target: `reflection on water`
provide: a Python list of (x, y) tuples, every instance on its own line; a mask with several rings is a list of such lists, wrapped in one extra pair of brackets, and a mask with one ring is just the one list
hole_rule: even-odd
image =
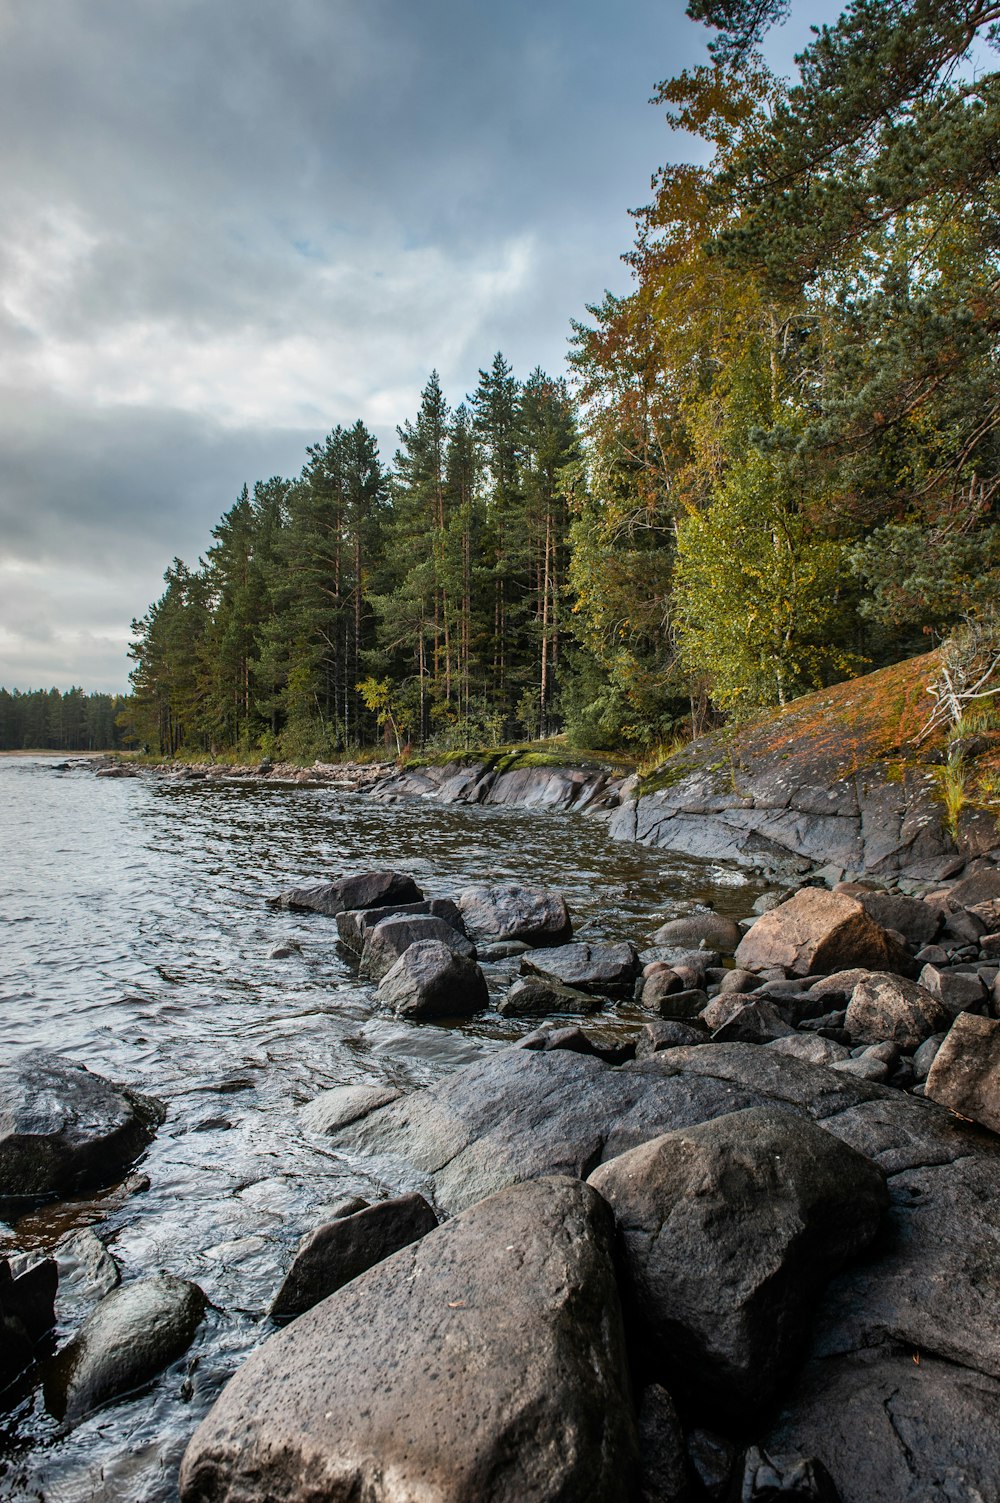
[[(471, 881), (511, 879), (565, 891), (580, 938), (644, 940), (656, 924), (706, 898), (722, 912), (743, 915), (757, 891), (737, 871), (608, 841), (602, 824), (569, 815), (443, 807), (423, 801), (387, 806), (328, 789), (261, 784), (95, 779), (91, 773), (21, 758), (0, 760), (0, 1033), (4, 1051), (42, 1044), (166, 1101), (168, 1118), (130, 1181), (87, 1199), (44, 1208), (0, 1228), (0, 1250), (50, 1247), (75, 1226), (95, 1225), (129, 1278), (163, 1270), (196, 1280), (215, 1307), (187, 1356), (143, 1394), (103, 1410), (63, 1437), (35, 1396), (0, 1427), (0, 1497), (78, 1503), (175, 1499), (177, 1466), (188, 1437), (219, 1387), (268, 1328), (264, 1315), (299, 1238), (344, 1194), (378, 1195), (380, 1187), (300, 1128), (295, 1108), (330, 1086), (359, 1082), (422, 1087), (533, 1026), (487, 1013), (460, 1028), (408, 1023), (382, 1014), (338, 944), (332, 919), (269, 910), (265, 896), (294, 883), (384, 865), (411, 872), (430, 897), (452, 895)], [(588, 1024), (612, 1033), (635, 1029), (636, 1014), (621, 1008)], [(494, 995), (505, 988), (515, 962), (485, 967)], [(268, 959), (270, 949), (288, 940), (299, 946), (283, 959)]]

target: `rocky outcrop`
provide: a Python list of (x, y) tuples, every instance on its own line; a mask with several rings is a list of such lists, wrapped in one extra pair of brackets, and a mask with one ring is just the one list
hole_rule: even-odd
[(45, 1404), (57, 1419), (75, 1421), (109, 1401), (142, 1385), (186, 1351), (205, 1313), (206, 1303), (199, 1286), (166, 1273), (128, 1284), (112, 1291), (99, 1303), (70, 1343), (60, 1351), (45, 1375)]
[(405, 1503), (417, 1497), (440, 1503), (551, 1503), (580, 1497), (595, 1503), (632, 1503), (636, 1469), (636, 1439), (613, 1258), (614, 1222), (602, 1198), (577, 1180), (547, 1179), (516, 1187), (484, 1201), (356, 1279), (265, 1343), (241, 1369), (195, 1434), (185, 1456), (179, 1484), (183, 1503), (241, 1498), (241, 1503), (312, 1497), (334, 1503)]
[(110, 1081), (48, 1050), (26, 1050), (0, 1065), (0, 1197), (40, 1197), (70, 1194), (114, 1181), (145, 1148), (166, 1114), (161, 1102)]
[(888, 1202), (884, 1173), (866, 1158), (815, 1125), (770, 1106), (731, 1113), (704, 1124), (666, 1134), (603, 1164), (589, 1178), (614, 1209), (627, 1260), (633, 1348), (644, 1368), (668, 1388), (742, 1426), (772, 1401), (805, 1341), (809, 1315), (826, 1280), (871, 1241)]

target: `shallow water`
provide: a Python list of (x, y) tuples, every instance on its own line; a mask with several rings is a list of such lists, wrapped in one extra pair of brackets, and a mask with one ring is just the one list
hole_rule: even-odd
[[(602, 823), (573, 815), (439, 806), (422, 800), (389, 806), (327, 788), (141, 779), (97, 779), (87, 769), (60, 770), (44, 759), (0, 758), (0, 1039), (3, 1054), (41, 1044), (165, 1101), (168, 1117), (131, 1178), (89, 1199), (51, 1205), (0, 1226), (0, 1250), (50, 1249), (67, 1230), (91, 1224), (108, 1243), (126, 1279), (164, 1270), (198, 1281), (215, 1308), (186, 1356), (148, 1388), (62, 1433), (36, 1393), (0, 1425), (0, 1497), (70, 1503), (175, 1500), (177, 1467), (187, 1439), (220, 1387), (250, 1349), (271, 1331), (265, 1313), (300, 1237), (343, 1195), (385, 1191), (299, 1126), (297, 1107), (330, 1086), (363, 1081), (419, 1088), (536, 1026), (487, 1013), (460, 1028), (402, 1022), (378, 1011), (372, 989), (338, 947), (334, 920), (269, 910), (265, 897), (294, 883), (384, 865), (412, 873), (429, 896), (450, 896), (472, 881), (512, 879), (564, 890), (579, 938), (644, 941), (657, 924), (706, 900), (723, 913), (744, 915), (758, 891), (737, 870), (609, 841)], [(587, 1029), (625, 1035), (640, 1021), (632, 1008), (599, 1014)], [(485, 967), (493, 995), (502, 994), (516, 962)], [(274, 944), (293, 939), (301, 948), (286, 959), (267, 958)], [(60, 1340), (73, 1330), (66, 1310)]]

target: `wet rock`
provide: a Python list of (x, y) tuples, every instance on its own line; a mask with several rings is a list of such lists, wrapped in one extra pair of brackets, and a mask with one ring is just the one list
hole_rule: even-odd
[(572, 936), (572, 924), (564, 897), (559, 892), (511, 884), (469, 886), (459, 894), (458, 902), (469, 934), (476, 941), (520, 940), (534, 946), (564, 945)]
[[(925, 965), (919, 974), (919, 984), (940, 1002), (950, 1020), (965, 1010), (983, 1010), (988, 994), (988, 989), (978, 975), (943, 969), (933, 965)], [(948, 1027), (945, 1021), (942, 1027)]]
[(994, 1132), (1000, 1133), (1000, 1022), (961, 1012), (955, 1020), (935, 1056), (926, 1079), (925, 1092), (929, 1098), (981, 1124)]
[(635, 1058), (642, 1058), (661, 1050), (694, 1045), (708, 1042), (708, 1035), (704, 1030), (678, 1020), (657, 1019), (644, 1024), (639, 1033), (636, 1043)]
[(818, 1126), (772, 1107), (736, 1112), (701, 1125), (669, 1133), (598, 1167), (588, 1180), (612, 1205), (626, 1253), (633, 1340), (647, 1369), (669, 1387), (680, 1382), (686, 1398), (706, 1415), (722, 1411), (740, 1423), (771, 1401), (805, 1343), (809, 1317), (825, 1280), (872, 1240), (888, 1200), (884, 1172)]
[(660, 1018), (681, 1020), (693, 1018), (708, 1004), (708, 994), (699, 988), (685, 988), (678, 985), (680, 979), (675, 972), (669, 970), (647, 978), (643, 984), (638, 1003), (644, 1010), (656, 1013)]
[(813, 1065), (826, 1065), (849, 1058), (849, 1051), (847, 1047), (819, 1035), (810, 1033), (806, 1034), (796, 1032), (788, 1036), (778, 1038), (765, 1045), (770, 1049), (796, 1058)]
[(466, 932), (461, 913), (453, 900), (437, 898), (408, 904), (383, 906), (378, 908), (349, 910), (337, 914), (336, 919), (339, 937), (342, 943), (359, 955), (363, 954), (366, 932), (384, 919), (392, 917), (430, 916), (441, 919), (464, 936)]
[[(36, 1259), (23, 1255), (0, 1260), (0, 1390), (5, 1389), (30, 1367), (42, 1343), (55, 1325), (54, 1303), (58, 1278), (57, 1265), (53, 1259)], [(0, 1408), (5, 1402), (0, 1395)]]
[(492, 963), (524, 954), (531, 948), (526, 942), (513, 940), (477, 944), (477, 952), (479, 960), (484, 963)]
[(640, 1461), (639, 1503), (688, 1503), (690, 1497), (683, 1432), (670, 1394), (660, 1385), (650, 1384), (643, 1391), (638, 1412), (638, 1430)]
[(28, 1049), (0, 1065), (0, 1197), (65, 1195), (114, 1181), (145, 1147), (166, 1115), (163, 1103), (114, 1083), (52, 1052)]
[(290, 889), (268, 900), (268, 906), (295, 911), (315, 912), (334, 917), (343, 911), (422, 902), (423, 894), (411, 876), (391, 871), (372, 871), (344, 876), (332, 882), (317, 882)]
[(378, 1002), (390, 1007), (398, 1016), (414, 1019), (467, 1018), (488, 1005), (488, 990), (482, 971), (475, 960), (454, 952), (450, 946), (431, 938), (411, 943), (381, 979), (377, 993)]
[(436, 1228), (438, 1219), (424, 1197), (418, 1194), (409, 1194), (372, 1205), (331, 1221), (309, 1234), (300, 1242), (292, 1265), (271, 1306), (270, 1317), (282, 1324), (307, 1311), (362, 1273)]
[(770, 1455), (758, 1447), (752, 1445), (746, 1453), (739, 1499), (741, 1503), (779, 1503), (783, 1499), (801, 1503), (840, 1503), (839, 1495), (825, 1466), (815, 1457)]
[(738, 966), (751, 970), (778, 965), (792, 975), (832, 972), (857, 967), (907, 974), (912, 966), (908, 955), (852, 896), (814, 888), (802, 888), (792, 899), (761, 917), (743, 939), (735, 953)]
[(890, 974), (874, 973), (859, 981), (852, 994), (844, 1025), (852, 1039), (866, 1043), (876, 1043), (886, 1040), (895, 1041), (904, 1051), (911, 1052), (933, 1034), (948, 1027), (949, 1015), (939, 1000), (921, 985)]
[(776, 1039), (793, 1035), (795, 1031), (784, 1019), (776, 1008), (765, 1000), (750, 1000), (745, 1002), (711, 1035), (714, 1043), (739, 1042), (753, 1044), (766, 1044)]
[(181, 1467), (180, 1492), (183, 1503), (239, 1498), (244, 1503), (309, 1495), (335, 1503), (396, 1503), (418, 1497), (449, 1503), (489, 1498), (496, 1503), (546, 1503), (578, 1497), (592, 1503), (632, 1503), (636, 1478), (636, 1445), (614, 1267), (612, 1217), (600, 1197), (577, 1180), (547, 1179), (511, 1189), (483, 1201), (361, 1276), (266, 1342), (244, 1365), (196, 1432)]
[(45, 1405), (58, 1420), (74, 1421), (115, 1398), (139, 1388), (186, 1351), (205, 1312), (206, 1300), (197, 1285), (165, 1273), (116, 1288), (101, 1301), (70, 1343), (59, 1352), (45, 1375)]
[(399, 1098), (403, 1093), (400, 1089), (386, 1085), (351, 1084), (332, 1088), (322, 1093), (300, 1109), (299, 1118), (305, 1128), (312, 1132), (330, 1134)]
[(764, 1441), (768, 1451), (818, 1457), (829, 1471), (842, 1503), (939, 1503), (970, 1503), (1000, 1497), (1000, 1448), (996, 1440), (996, 1416), (1000, 1402), (1000, 1384), (994, 1379), (923, 1356), (913, 1350), (878, 1352), (812, 1362), (797, 1380), (787, 1405)]
[(455, 955), (475, 962), (477, 957), (474, 945), (445, 920), (428, 915), (417, 915), (410, 917), (388, 917), (365, 932), (360, 968), (361, 974), (378, 981), (387, 974), (410, 946), (422, 941), (434, 941), (446, 947)]
[(120, 1283), (120, 1272), (117, 1264), (101, 1239), (89, 1228), (81, 1228), (68, 1234), (57, 1243), (55, 1253), (59, 1276), (58, 1301), (61, 1324), (79, 1323), (100, 1300)]
[(301, 953), (301, 947), (297, 942), (278, 943), (269, 950), (267, 959), (284, 959), (289, 958), (296, 954)]
[(658, 946), (696, 947), (703, 946), (725, 955), (732, 955), (743, 939), (743, 931), (738, 923), (713, 912), (691, 914), (665, 923), (654, 934), (653, 943)]
[(520, 965), (523, 974), (548, 976), (577, 989), (604, 997), (630, 999), (640, 967), (637, 949), (629, 942), (614, 944), (592, 944), (578, 942), (547, 950), (542, 954), (523, 955)]
[(551, 977), (535, 975), (521, 977), (514, 981), (507, 994), (497, 1005), (498, 1012), (504, 1016), (544, 1015), (554, 1013), (589, 1014), (602, 1007), (601, 998), (565, 985)]

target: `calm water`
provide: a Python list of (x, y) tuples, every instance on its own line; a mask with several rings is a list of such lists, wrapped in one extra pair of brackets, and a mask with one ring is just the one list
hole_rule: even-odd
[[(36, 1396), (0, 1425), (0, 1498), (155, 1503), (176, 1498), (176, 1472), (186, 1440), (223, 1382), (270, 1329), (265, 1313), (298, 1241), (344, 1194), (386, 1192), (299, 1127), (297, 1107), (339, 1083), (385, 1082), (411, 1089), (428, 1084), (533, 1026), (506, 1022), (493, 1011), (460, 1028), (401, 1022), (383, 1014), (338, 945), (334, 920), (270, 911), (264, 898), (296, 882), (386, 865), (412, 873), (429, 896), (448, 896), (474, 880), (511, 879), (563, 889), (580, 938), (644, 940), (657, 924), (707, 898), (722, 912), (743, 915), (758, 891), (734, 871), (609, 841), (600, 823), (569, 815), (447, 808), (420, 801), (390, 807), (327, 789), (259, 784), (97, 779), (87, 770), (58, 771), (44, 759), (0, 759), (0, 1035), (4, 1052), (42, 1044), (165, 1101), (168, 1117), (138, 1168), (149, 1187), (126, 1182), (89, 1199), (47, 1207), (0, 1229), (0, 1250), (50, 1249), (67, 1230), (91, 1224), (109, 1245), (126, 1279), (164, 1270), (198, 1281), (215, 1308), (186, 1357), (141, 1395), (106, 1408), (63, 1435)], [(594, 1021), (608, 1032), (635, 1029), (627, 1008)], [(514, 965), (486, 967), (492, 992), (502, 993)], [(268, 959), (271, 947), (292, 939), (301, 947), (289, 959)]]

